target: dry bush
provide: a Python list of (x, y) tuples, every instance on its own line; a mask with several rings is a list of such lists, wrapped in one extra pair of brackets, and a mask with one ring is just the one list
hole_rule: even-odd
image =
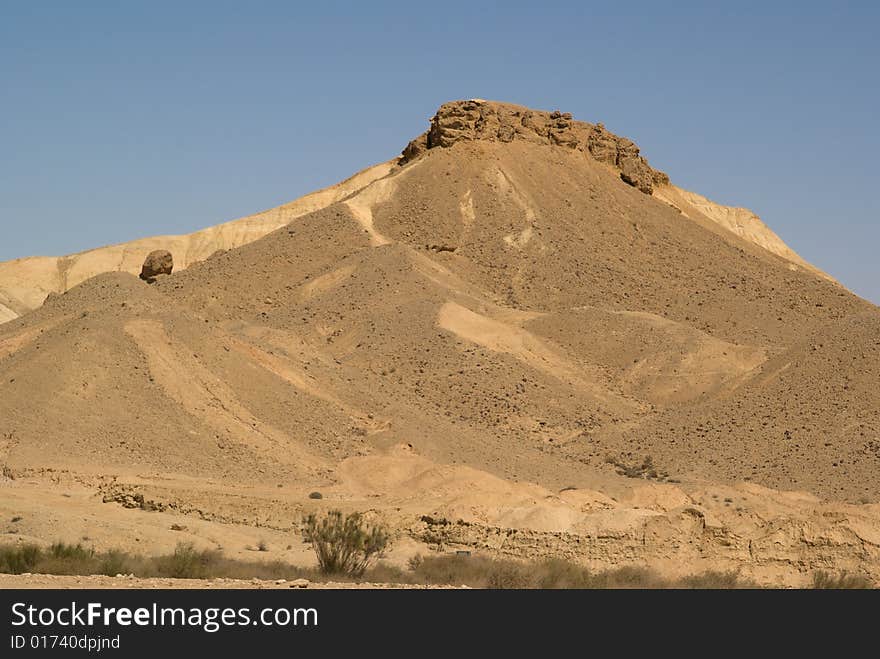
[(474, 587), (488, 587), (488, 581), (497, 561), (481, 556), (446, 555), (416, 556), (409, 560), (409, 567), (415, 581), (419, 583), (447, 585), (468, 585)]
[(42, 557), (42, 552), (41, 548), (33, 544), (25, 544), (21, 545), (0, 547), (0, 572), (12, 574), (19, 574), (29, 572), (33, 572), (36, 565)]
[(812, 589), (872, 589), (876, 587), (874, 583), (868, 578), (858, 575), (847, 574), (845, 571), (836, 575), (820, 570), (813, 573), (812, 584)]
[(336, 510), (327, 512), (321, 519), (312, 514), (304, 519), (303, 538), (312, 545), (317, 557), (320, 571), (324, 574), (340, 574), (355, 577), (361, 576), (374, 559), (378, 558), (389, 543), (390, 537), (386, 529), (380, 525), (367, 526), (358, 512), (345, 515), (340, 511)]
[(415, 583), (433, 584), (466, 585), (477, 588), (598, 589), (714, 588), (723, 589), (755, 587), (752, 583), (741, 579), (736, 572), (707, 572), (672, 581), (663, 578), (651, 569), (637, 566), (626, 566), (609, 570), (593, 571), (582, 565), (563, 558), (551, 558), (535, 562), (523, 562), (479, 556), (466, 556), (448, 554), (424, 557), (418, 555), (408, 563)]
[(97, 560), (93, 549), (85, 547), (81, 544), (70, 544), (58, 542), (51, 545), (47, 551), (42, 553), (41, 559), (35, 567), (38, 572), (49, 574), (64, 574), (87, 575), (97, 572)]
[(220, 551), (213, 550), (198, 550), (190, 543), (179, 543), (172, 554), (159, 557), (155, 559), (156, 576), (187, 579), (208, 578), (216, 576), (217, 566), (221, 559)]
[(135, 572), (133, 559), (127, 553), (116, 550), (111, 550), (97, 556), (98, 562), (98, 574), (109, 576), (114, 576), (118, 574), (126, 574)]
[(695, 589), (733, 589), (758, 588), (755, 583), (741, 577), (737, 571), (714, 571), (710, 570), (700, 574), (687, 576), (681, 579), (679, 587)]
[(617, 458), (612, 455), (608, 455), (605, 459), (606, 463), (612, 464), (615, 468), (618, 474), (630, 478), (639, 478), (653, 480), (663, 481), (668, 479), (669, 473), (658, 471), (653, 462), (653, 458), (648, 454), (641, 463), (636, 462), (632, 463), (626, 461), (622, 458)]

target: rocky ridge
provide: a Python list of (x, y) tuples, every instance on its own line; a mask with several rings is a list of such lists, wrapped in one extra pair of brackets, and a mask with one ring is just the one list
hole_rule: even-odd
[(652, 168), (641, 154), (639, 147), (632, 141), (608, 131), (602, 123), (592, 124), (572, 119), (571, 113), (541, 111), (510, 104), (471, 99), (442, 104), (432, 119), (429, 130), (411, 141), (404, 149), (400, 160), (401, 164), (412, 161), (429, 149), (450, 147), (457, 142), (480, 140), (508, 143), (518, 139), (533, 143), (559, 146), (583, 152), (594, 159), (618, 169), (622, 180), (647, 194), (652, 194), (655, 186), (669, 184), (669, 178), (665, 173)]

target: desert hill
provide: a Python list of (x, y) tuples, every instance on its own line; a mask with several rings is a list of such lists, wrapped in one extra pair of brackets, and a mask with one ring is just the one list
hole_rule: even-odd
[(234, 248), (252, 241), (289, 222), (296, 217), (335, 202), (376, 179), (386, 175), (395, 166), (392, 161), (370, 167), (335, 185), (304, 196), (281, 206), (184, 235), (150, 237), (61, 257), (28, 257), (0, 263), (0, 324), (41, 306), (48, 294), (64, 292), (90, 278), (106, 272), (126, 272), (138, 274), (146, 256), (155, 249), (173, 250), (176, 269), (182, 269), (193, 263), (207, 258), (216, 252)]
[[(676, 188), (646, 161), (632, 142), (563, 114), (475, 100), (447, 103), (398, 159), (277, 220), (275, 229), (226, 251), (212, 251), (151, 286), (125, 271), (100, 274), (48, 299), (37, 309), (0, 326), (0, 459), (10, 477), (32, 489), (44, 482), (73, 483), (112, 505), (148, 500), (155, 511), (280, 530), (302, 509), (318, 505), (366, 506), (392, 518), (411, 541), (478, 547), (515, 554), (573, 553), (600, 564), (650, 559), (668, 567), (697, 556), (711, 565), (734, 565), (788, 584), (810, 566), (838, 564), (872, 574), (880, 572), (880, 517), (876, 503), (880, 497), (880, 391), (880, 311), (803, 262), (754, 217), (729, 211)], [(614, 538), (588, 548), (577, 537)], [(324, 493), (323, 504), (306, 499), (311, 490)]]
[[(288, 223), (300, 215), (320, 209), (339, 201), (392, 172), (427, 149), (430, 135), (434, 145), (470, 140), (509, 142), (515, 139), (537, 144), (552, 144), (583, 151), (618, 171), (623, 179), (680, 210), (684, 215), (728, 239), (732, 233), (749, 243), (781, 256), (797, 266), (831, 279), (797, 255), (751, 211), (717, 204), (700, 195), (672, 185), (667, 175), (650, 167), (633, 142), (610, 133), (602, 126), (573, 121), (569, 114), (538, 112), (507, 104), (473, 101), (448, 104), (438, 112), (430, 130), (407, 145), (401, 157), (366, 169), (339, 183), (278, 207), (181, 236), (156, 236), (61, 257), (27, 257), (0, 263), (0, 323), (8, 321), (41, 305), (48, 294), (63, 292), (93, 276), (107, 272), (126, 272), (137, 274), (146, 255), (157, 249), (171, 250), (175, 258), (175, 269), (181, 270), (216, 253), (249, 243)], [(490, 119), (480, 119), (479, 112), (485, 112)]]

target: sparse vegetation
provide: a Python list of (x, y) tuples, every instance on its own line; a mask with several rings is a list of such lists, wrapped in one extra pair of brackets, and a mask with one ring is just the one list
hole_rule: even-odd
[(836, 575), (825, 571), (820, 570), (813, 573), (812, 584), (812, 589), (870, 589), (876, 587), (871, 580), (859, 575), (854, 575), (843, 572)]
[(71, 574), (88, 574), (94, 572), (97, 563), (94, 550), (86, 547), (79, 543), (75, 544), (59, 543), (50, 546), (47, 552), (41, 552), (39, 567), (52, 573)]
[(99, 556), (99, 566), (98, 573), (104, 575), (113, 576), (119, 574), (126, 574), (131, 572), (130, 567), (130, 557), (124, 552), (117, 550), (110, 550)]
[[(632, 566), (596, 571), (564, 558), (552, 558), (528, 562), (477, 555), (441, 554), (413, 557), (405, 569), (383, 564), (367, 566), (360, 575), (324, 572), (320, 569), (299, 567), (280, 561), (243, 561), (225, 557), (217, 550), (196, 549), (192, 544), (179, 544), (172, 553), (150, 557), (114, 550), (99, 552), (79, 544), (56, 543), (47, 549), (31, 544), (0, 546), (0, 572), (16, 574), (27, 573), (82, 575), (133, 575), (137, 577), (288, 580), (304, 578), (317, 582), (332, 580), (429, 585), (469, 586), (473, 588), (512, 589), (658, 589), (662, 588), (711, 589), (757, 588), (756, 584), (734, 572), (709, 571), (675, 579), (667, 579), (647, 567)], [(826, 589), (860, 589), (877, 587), (864, 576), (818, 571), (813, 574), (812, 587)]]
[(320, 571), (325, 574), (342, 574), (355, 577), (361, 576), (374, 559), (378, 558), (387, 546), (390, 538), (386, 529), (379, 525), (368, 526), (360, 513), (351, 513), (345, 516), (340, 510), (328, 511), (321, 519), (313, 514), (306, 517), (303, 532), (304, 539), (311, 544), (316, 554)]
[(197, 550), (192, 543), (180, 543), (172, 554), (160, 557), (155, 560), (155, 565), (159, 576), (175, 578), (208, 578), (214, 575), (217, 565), (221, 559), (221, 553), (216, 550)]
[(630, 463), (621, 458), (610, 455), (606, 457), (605, 462), (614, 465), (618, 474), (630, 478), (639, 478), (651, 480), (665, 481), (669, 479), (669, 474), (664, 472), (658, 471), (653, 462), (653, 458), (649, 455), (645, 456), (641, 463), (636, 462)]
[(46, 550), (34, 544), (28, 544), (0, 547), (0, 573), (20, 574), (24, 572), (63, 575), (98, 575), (115, 576), (119, 574), (131, 574), (138, 577), (200, 578), (275, 579), (318, 578), (317, 571), (290, 565), (281, 561), (269, 562), (246, 562), (224, 557), (218, 550), (198, 550), (191, 544), (180, 543), (172, 553), (149, 557), (117, 550), (100, 552), (77, 545), (57, 543)]
[(676, 580), (665, 579), (648, 568), (629, 566), (595, 572), (584, 566), (562, 558), (551, 558), (535, 562), (524, 563), (512, 560), (477, 556), (439, 555), (411, 559), (409, 566), (415, 583), (461, 585), (483, 588), (592, 589), (631, 588), (637, 589), (676, 588), (742, 588), (757, 587), (753, 583), (743, 579), (735, 572), (727, 573), (708, 572)]
[(33, 571), (42, 556), (42, 551), (38, 546), (31, 544), (23, 544), (25, 545), (0, 547), (0, 571), (13, 574), (19, 574)]
[(744, 581), (736, 571), (713, 571), (711, 570), (700, 574), (684, 577), (681, 581), (682, 587), (693, 589), (730, 589), (755, 587), (755, 585)]

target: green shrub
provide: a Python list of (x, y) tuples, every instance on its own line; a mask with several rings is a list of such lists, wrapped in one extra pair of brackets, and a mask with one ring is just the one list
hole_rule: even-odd
[(385, 528), (379, 525), (367, 526), (358, 512), (345, 515), (339, 510), (327, 512), (320, 520), (314, 513), (304, 519), (303, 538), (312, 545), (317, 557), (320, 571), (324, 574), (339, 574), (357, 577), (362, 575), (373, 560), (379, 557), (387, 546), (390, 538)]

